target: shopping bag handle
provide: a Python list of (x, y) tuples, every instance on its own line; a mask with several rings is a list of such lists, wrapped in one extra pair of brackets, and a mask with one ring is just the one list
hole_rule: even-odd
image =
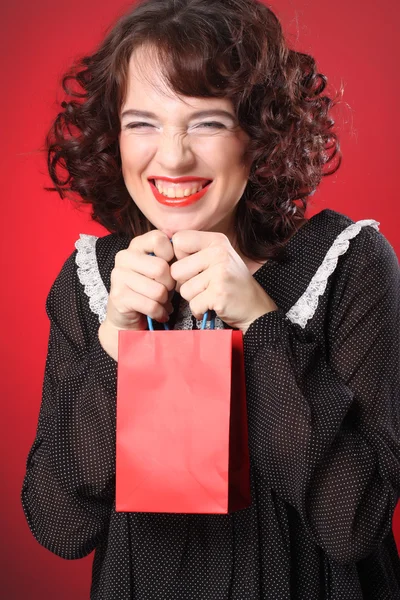
[[(203, 317), (202, 325), (201, 326), (201, 330), (205, 330), (206, 328), (206, 324), (208, 320), (209, 311), (206, 311), (206, 312)], [(211, 311), (212, 316), (210, 320), (210, 329), (215, 329), (215, 318), (214, 316), (215, 312)], [(148, 326), (148, 327), (150, 331), (154, 331), (153, 321), (151, 317), (147, 316)], [(168, 324), (164, 323), (163, 325), (165, 330), (169, 330)], [(153, 252), (148, 255), (155, 256)]]
[[(205, 330), (206, 328), (206, 324), (208, 320), (209, 311), (208, 311), (204, 314), (202, 323), (201, 330)], [(150, 331), (154, 331), (153, 320), (148, 316), (147, 315), (148, 327)], [(215, 319), (213, 316), (210, 320), (210, 325), (209, 329), (215, 329)], [(164, 322), (164, 328), (165, 330), (169, 330), (168, 324)], [(211, 311), (212, 314), (215, 311)]]

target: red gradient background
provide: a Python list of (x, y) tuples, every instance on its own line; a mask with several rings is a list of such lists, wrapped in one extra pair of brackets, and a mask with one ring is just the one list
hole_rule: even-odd
[[(1, 298), (1, 355), (3, 400), (1, 447), (3, 485), (1, 519), (1, 596), (6, 600), (38, 599), (85, 600), (89, 598), (92, 555), (79, 561), (64, 561), (43, 548), (34, 540), (25, 521), (20, 502), (20, 493), (27, 455), (34, 438), (40, 403), (49, 327), (45, 311), (45, 300), (52, 283), (81, 233), (105, 235), (107, 231), (91, 222), (87, 212), (78, 212), (56, 195), (45, 192), (42, 187), (49, 183), (44, 157), (38, 152), (61, 98), (59, 79), (73, 59), (92, 50), (103, 36), (108, 25), (127, 9), (130, 3), (101, 0), (71, 0), (63, 4), (46, 0), (17, 0), (0, 4), (1, 110), (1, 192), (3, 232), (1, 239), (3, 283)], [(308, 217), (327, 207), (343, 212), (355, 220), (371, 218), (380, 222), (380, 229), (400, 257), (399, 214), (397, 190), (399, 123), (397, 115), (399, 92), (397, 35), (395, 29), (400, 20), (400, 5), (396, 0), (366, 1), (337, 0), (334, 4), (311, 0), (280, 0), (271, 5), (282, 21), (293, 47), (316, 56), (320, 72), (327, 74), (331, 85), (338, 89), (344, 83), (346, 105), (335, 112), (345, 160), (337, 174), (324, 180), (313, 198)], [(392, 524), (400, 550), (400, 504)]]

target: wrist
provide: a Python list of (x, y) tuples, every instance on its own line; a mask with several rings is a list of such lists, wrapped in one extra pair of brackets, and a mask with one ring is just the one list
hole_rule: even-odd
[(240, 328), (244, 336), (251, 324), (262, 316), (271, 312), (280, 310), (272, 299), (268, 299), (266, 303), (262, 305), (259, 309), (253, 312), (251, 318), (244, 324)]

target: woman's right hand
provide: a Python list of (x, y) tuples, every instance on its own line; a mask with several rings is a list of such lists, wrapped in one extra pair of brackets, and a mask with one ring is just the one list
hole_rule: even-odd
[[(99, 331), (99, 338), (103, 348), (117, 361), (118, 331), (122, 329), (143, 330), (147, 329), (147, 316), (160, 322), (166, 322), (173, 309), (171, 301), (175, 289), (176, 283), (170, 275), (170, 264), (175, 258), (173, 247), (169, 238), (166, 234), (158, 230), (153, 230), (133, 239), (128, 248), (117, 253), (115, 259), (115, 265), (111, 275), (111, 286), (108, 300), (106, 318), (101, 325)], [(154, 253), (155, 257), (149, 254)]]

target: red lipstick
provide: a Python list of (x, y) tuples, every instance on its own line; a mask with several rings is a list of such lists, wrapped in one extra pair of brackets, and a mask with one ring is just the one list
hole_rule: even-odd
[[(160, 193), (154, 184), (150, 180), (149, 182), (150, 186), (157, 201), (162, 204), (171, 207), (184, 207), (192, 204), (196, 202), (202, 198), (207, 192), (210, 186), (211, 182), (198, 192), (189, 196), (181, 198), (169, 198)], [(179, 178), (184, 181), (179, 181), (176, 179), (171, 181), (176, 183), (180, 183), (186, 181), (194, 181), (194, 178)], [(167, 177), (163, 179), (168, 181)], [(205, 181), (199, 178), (197, 179)]]

